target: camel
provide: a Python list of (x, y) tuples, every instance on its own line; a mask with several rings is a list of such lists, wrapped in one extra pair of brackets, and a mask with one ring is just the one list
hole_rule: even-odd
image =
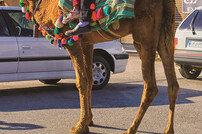
[[(141, 103), (139, 109), (135, 118), (132, 124), (124, 134), (135, 134), (140, 124), (142, 119), (148, 108), (154, 99), (158, 92), (155, 75), (155, 67), (154, 69), (156, 50), (158, 52), (162, 60), (168, 85), (167, 89), (169, 102), (169, 114), (167, 126), (164, 132), (166, 134), (174, 134), (174, 129), (173, 125), (174, 121), (174, 111), (179, 87), (176, 76), (174, 66), (174, 45), (175, 23), (175, 0), (135, 0), (135, 17), (131, 19), (120, 19), (119, 21), (120, 25), (119, 29), (114, 30), (112, 27), (109, 27), (111, 31), (117, 34), (121, 37), (123, 37), (129, 34), (132, 34), (134, 42), (134, 45), (138, 52), (140, 56), (144, 83), (144, 88)], [(66, 46), (66, 48), (69, 53), (75, 69), (76, 75), (76, 85), (79, 91), (80, 101), (81, 114), (76, 126), (72, 127), (71, 133), (81, 134), (85, 134), (89, 132), (89, 128), (88, 126), (93, 124), (93, 116), (91, 108), (91, 92), (93, 79), (92, 74), (93, 50), (93, 44), (112, 40), (116, 39), (106, 34), (102, 31), (95, 31), (83, 35), (82, 39), (73, 46)], [(58, 15), (58, 7), (57, 9), (58, 0), (42, 0), (34, 16), (38, 24), (54, 27), (54, 24), (59, 16)], [(30, 11), (32, 12), (38, 0), (27, 0), (28, 5)], [(64, 32), (69, 29), (68, 25), (63, 28)]]

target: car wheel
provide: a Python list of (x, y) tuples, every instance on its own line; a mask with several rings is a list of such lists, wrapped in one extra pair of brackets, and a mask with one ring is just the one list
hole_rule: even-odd
[(189, 65), (181, 65), (181, 68), (179, 70), (180, 74), (185, 78), (190, 79), (195, 79), (200, 75), (201, 71), (202, 70), (193, 67)]
[(47, 80), (38, 80), (41, 82), (45, 84), (55, 84), (61, 80), (62, 79), (49, 79)]
[(106, 86), (107, 85), (110, 78), (110, 66), (109, 64), (103, 57), (99, 56), (94, 56), (93, 61), (93, 89), (100, 89)]

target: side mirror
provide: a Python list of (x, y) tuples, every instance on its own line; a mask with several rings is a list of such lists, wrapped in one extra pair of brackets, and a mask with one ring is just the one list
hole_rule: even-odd
[(33, 27), (33, 37), (36, 38), (41, 37), (41, 33), (39, 29), (38, 31), (38, 26), (39, 28), (38, 24), (34, 24)]

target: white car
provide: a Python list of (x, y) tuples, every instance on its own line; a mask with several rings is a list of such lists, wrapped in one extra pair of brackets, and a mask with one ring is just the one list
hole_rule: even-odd
[(180, 69), (179, 70), (182, 76), (189, 79), (193, 79), (197, 78), (200, 74), (202, 69), (202, 7), (201, 7), (199, 8), (198, 8), (189, 15), (179, 26), (176, 31), (175, 43), (176, 47), (175, 54), (175, 61), (180, 67)]
[[(75, 78), (75, 72), (69, 55), (67, 51), (63, 49), (60, 49), (56, 46), (50, 45), (48, 41), (44, 38), (32, 38), (33, 32), (32, 27), (34, 23), (26, 21), (22, 16), (21, 8), (13, 7), (0, 7), (0, 69), (0, 82), (18, 81), (31, 80), (39, 80), (44, 83), (49, 84), (53, 84), (58, 82), (59, 80), (64, 79)], [(104, 87), (108, 82), (110, 78), (110, 70), (114, 73), (120, 73), (125, 71), (128, 60), (128, 54), (124, 50), (121, 43), (117, 41), (108, 42), (97, 44), (95, 44), (94, 51), (93, 74), (94, 83), (93, 84), (94, 89), (99, 89)]]

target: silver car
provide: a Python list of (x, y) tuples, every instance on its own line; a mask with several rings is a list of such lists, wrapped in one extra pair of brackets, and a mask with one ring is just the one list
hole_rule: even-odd
[(180, 67), (180, 69), (179, 70), (182, 76), (189, 79), (193, 79), (197, 78), (200, 74), (202, 69), (202, 8), (198, 8), (185, 19), (179, 26), (176, 31), (175, 44), (175, 49), (176, 47), (175, 54), (175, 61)]
[[(22, 16), (21, 8), (13, 7), (0, 7), (0, 67), (0, 82), (14, 81), (31, 80), (39, 80), (46, 84), (52, 84), (56, 83), (61, 79), (66, 79), (75, 78), (75, 72), (69, 55), (66, 50), (60, 49), (56, 46), (50, 45), (49, 41), (44, 38), (33, 38), (32, 22), (26, 21)], [(124, 50), (121, 43), (117, 41), (108, 42), (97, 44), (95, 44), (94, 48), (93, 71), (93, 81), (94, 79), (93, 88), (98, 89), (105, 87), (109, 80), (111, 72), (116, 73), (120, 73), (125, 71), (128, 59), (128, 54)]]

